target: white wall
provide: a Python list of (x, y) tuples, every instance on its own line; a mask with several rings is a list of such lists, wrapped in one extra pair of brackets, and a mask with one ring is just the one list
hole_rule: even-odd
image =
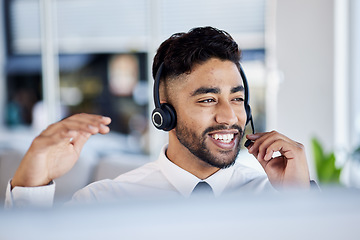
[(360, 88), (360, 70), (359, 66), (360, 60), (360, 7), (360, 1), (356, 0), (350, 0), (350, 12), (351, 16), (350, 19), (351, 23), (350, 24), (350, 49), (351, 49), (350, 53), (351, 71), (350, 70), (351, 83), (350, 88), (351, 96), (350, 123), (354, 131), (351, 132), (351, 144), (353, 148), (360, 146), (360, 96), (359, 92)]
[(311, 143), (311, 137), (317, 136), (324, 145), (327, 150), (332, 150), (334, 140), (333, 127), (334, 123), (333, 118), (333, 107), (334, 103), (333, 88), (333, 74), (334, 42), (333, 38), (334, 28), (333, 20), (334, 2), (327, 0), (277, 0), (276, 39), (276, 51), (279, 70), (282, 71), (284, 78), (280, 84), (277, 105), (277, 124), (278, 130), (293, 139), (304, 144), (307, 150), (308, 161), (310, 162), (311, 170), (313, 173)]

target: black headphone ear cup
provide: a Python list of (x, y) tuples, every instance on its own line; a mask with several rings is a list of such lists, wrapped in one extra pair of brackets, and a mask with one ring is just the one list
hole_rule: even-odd
[(163, 108), (167, 115), (166, 118), (166, 128), (164, 128), (165, 131), (169, 131), (175, 128), (177, 122), (176, 113), (176, 112), (174, 108), (171, 104), (165, 103), (163, 103), (161, 107)]
[(172, 130), (176, 125), (176, 114), (175, 110), (172, 105), (166, 103), (162, 103), (164, 104), (161, 104), (160, 108), (155, 108), (153, 112), (152, 113), (152, 121), (155, 127), (161, 130), (168, 131)]

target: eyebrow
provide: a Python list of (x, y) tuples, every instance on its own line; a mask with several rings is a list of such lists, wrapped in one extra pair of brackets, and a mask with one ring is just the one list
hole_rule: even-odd
[[(214, 87), (200, 87), (191, 94), (191, 96), (196, 96), (198, 95), (212, 93), (217, 94), (221, 93), (221, 92), (220, 88)], [(244, 91), (244, 87), (241, 85), (239, 86), (233, 87), (230, 91), (231, 94), (239, 92), (243, 92)]]
[(241, 84), (240, 86), (234, 87), (232, 88), (230, 92), (231, 92), (231, 94), (238, 92), (240, 92), (244, 91), (244, 88)]
[(220, 89), (221, 88), (213, 87), (201, 87), (197, 89), (191, 94), (191, 96), (195, 96), (198, 95), (210, 93), (219, 94), (221, 92)]

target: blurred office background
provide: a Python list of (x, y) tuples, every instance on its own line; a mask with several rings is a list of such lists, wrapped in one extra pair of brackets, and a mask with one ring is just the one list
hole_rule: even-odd
[[(113, 177), (156, 158), (160, 149), (167, 140), (165, 133), (156, 130), (149, 122), (149, 115), (153, 108), (151, 66), (153, 57), (159, 44), (175, 32), (185, 32), (194, 27), (210, 25), (227, 31), (234, 37), (242, 50), (242, 64), (247, 75), (250, 87), (250, 99), (257, 132), (276, 130), (305, 145), (312, 178), (317, 179), (311, 140), (315, 137), (320, 141), (325, 151), (335, 153), (337, 166), (343, 168), (341, 184), (347, 187), (360, 187), (360, 161), (354, 152), (360, 144), (360, 78), (359, 66), (360, 50), (360, 2), (355, 0), (210, 0), (206, 1), (196, 0), (171, 1), (167, 0), (139, 0), (135, 1), (101, 0), (1, 0), (0, 37), (0, 197), (3, 198), (6, 185), (33, 139), (49, 124), (73, 114), (82, 112), (106, 115), (112, 118), (111, 133), (105, 136), (94, 136), (87, 143), (76, 166), (66, 175), (57, 181), (57, 198), (66, 199), (78, 189), (95, 180)], [(255, 162), (243, 151), (239, 156), (250, 164)]]

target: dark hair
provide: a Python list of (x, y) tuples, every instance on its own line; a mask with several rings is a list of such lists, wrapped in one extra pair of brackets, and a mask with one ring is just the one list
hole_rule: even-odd
[(162, 77), (175, 77), (185, 73), (190, 73), (194, 64), (202, 63), (212, 58), (217, 58), (221, 60), (228, 60), (234, 63), (240, 71), (240, 66), (239, 64), (241, 52), (239, 49), (237, 44), (227, 32), (211, 27), (200, 27), (191, 29), (188, 33), (178, 33), (174, 34), (160, 45), (154, 58), (152, 73), (154, 78), (161, 63), (163, 62), (164, 66), (162, 72)]

